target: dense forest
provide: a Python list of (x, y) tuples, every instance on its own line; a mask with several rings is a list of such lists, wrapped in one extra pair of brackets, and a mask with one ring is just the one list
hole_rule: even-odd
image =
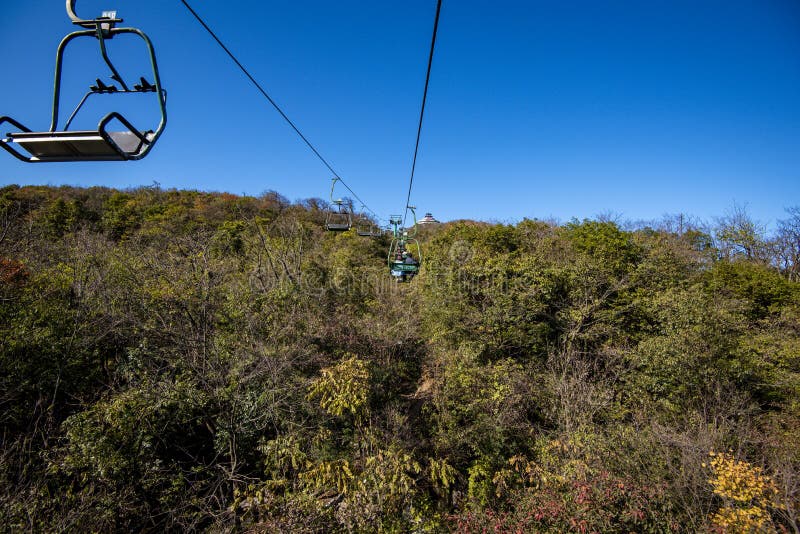
[(293, 203), (273, 192), (256, 197), (162, 189), (157, 185), (129, 190), (5, 186), (0, 196), (0, 530), (48, 532), (207, 531), (314, 532), (800, 532), (800, 208), (790, 208), (769, 234), (740, 207), (706, 224), (681, 215), (647, 223), (621, 223), (608, 217), (563, 223), (527, 219), (514, 225), (461, 221), (421, 228), (422, 269), (412, 283), (393, 283), (386, 267), (387, 239), (323, 231), (327, 203), (313, 199)]

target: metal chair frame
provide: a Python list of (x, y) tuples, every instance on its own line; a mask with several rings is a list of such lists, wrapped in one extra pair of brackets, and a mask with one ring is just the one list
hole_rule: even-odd
[(350, 200), (340, 199), (334, 199), (333, 195), (336, 183), (340, 179), (337, 177), (333, 177), (330, 192), (331, 204), (337, 207), (336, 211), (329, 209), (326, 214), (325, 228), (329, 231), (341, 232), (348, 231), (352, 228), (352, 206)]
[[(124, 21), (116, 17), (116, 12), (106, 12), (99, 18), (88, 20), (79, 19), (74, 11), (75, 0), (66, 0), (68, 14), (75, 24), (89, 29), (73, 32), (64, 37), (57, 50), (51, 122), (48, 132), (34, 132), (16, 120), (6, 116), (0, 118), (0, 125), (7, 123), (20, 130), (0, 139), (0, 146), (22, 162), (108, 161), (140, 160), (147, 155), (163, 132), (167, 122), (166, 105), (166, 90), (162, 88), (154, 47), (146, 34), (135, 28), (115, 28), (116, 24)], [(112, 72), (111, 78), (120, 84), (121, 90), (113, 85), (105, 85), (99, 79), (84, 96), (66, 121), (64, 129), (59, 131), (58, 126), (64, 53), (67, 45), (75, 39), (86, 37), (97, 38), (102, 58)], [(96, 94), (149, 93), (156, 93), (160, 112), (160, 121), (155, 131), (140, 131), (118, 112), (110, 112), (100, 120), (96, 131), (86, 131), (68, 130), (71, 123), (88, 98)], [(140, 77), (140, 83), (130, 88), (109, 57), (106, 48), (106, 40), (122, 34), (134, 34), (141, 38), (147, 46), (152, 70), (153, 84)], [(128, 130), (124, 132), (109, 132), (107, 126), (113, 121), (120, 123)], [(30, 157), (10, 146), (16, 143), (30, 153)]]

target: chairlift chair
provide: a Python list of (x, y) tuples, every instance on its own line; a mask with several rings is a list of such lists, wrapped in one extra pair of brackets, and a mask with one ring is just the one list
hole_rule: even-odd
[(380, 237), (383, 233), (380, 227), (371, 220), (366, 215), (362, 213), (356, 223), (356, 231), (358, 236), (365, 237)]
[[(90, 20), (81, 19), (75, 13), (75, 0), (66, 0), (67, 12), (73, 23), (87, 29), (68, 34), (61, 42), (57, 51), (51, 123), (49, 131), (33, 131), (16, 120), (9, 117), (0, 117), (0, 125), (9, 124), (18, 130), (0, 138), (0, 147), (25, 162), (115, 161), (139, 160), (146, 156), (159, 138), (166, 124), (166, 91), (162, 88), (153, 45), (147, 35), (137, 28), (117, 28), (116, 24), (123, 22), (114, 11), (104, 12), (100, 17)], [(82, 37), (90, 37), (98, 40), (103, 60), (112, 72), (111, 78), (121, 86), (107, 85), (99, 79), (89, 89), (67, 120), (63, 129), (58, 129), (61, 82), (64, 52), (69, 42)], [(118, 112), (110, 112), (101, 119), (96, 130), (69, 130), (71, 123), (88, 98), (99, 95), (142, 94), (154, 93), (157, 99), (161, 117), (157, 129), (141, 131)], [(106, 41), (122, 34), (133, 34), (139, 36), (147, 45), (152, 71), (152, 83), (142, 76), (132, 87), (123, 78), (107, 54)], [(109, 126), (112, 122), (125, 128), (120, 131), (109, 131)]]
[(325, 227), (329, 231), (342, 232), (350, 230), (352, 226), (352, 207), (350, 202), (340, 198), (334, 200), (333, 195), (336, 183), (339, 179), (337, 176), (332, 179), (331, 191), (330, 189), (331, 206), (336, 206), (336, 209), (329, 209), (326, 215)]
[(335, 210), (329, 210), (326, 216), (326, 229), (330, 231), (342, 232), (350, 230), (352, 226), (351, 216), (350, 212), (342, 199), (338, 199), (333, 202), (337, 209)]
[[(409, 235), (407, 229), (401, 228), (402, 218), (394, 215), (390, 217), (390, 223), (393, 227), (393, 236), (390, 246), (387, 260), (390, 274), (397, 282), (404, 282), (411, 281), (419, 272), (422, 259), (422, 251), (419, 242), (415, 239), (416, 229), (416, 216), (413, 207), (409, 206), (414, 216), (415, 223), (413, 233)], [(416, 249), (416, 263), (407, 263), (404, 257), (404, 253), (411, 252), (413, 257), (413, 249)]]
[[(390, 246), (389, 255), (388, 259), (389, 263), (390, 274), (397, 282), (407, 282), (412, 280), (414, 276), (419, 273), (421, 257), (421, 249), (417, 239), (407, 239), (393, 240)], [(406, 263), (403, 253), (410, 252), (413, 254), (414, 247), (416, 250), (416, 263)]]

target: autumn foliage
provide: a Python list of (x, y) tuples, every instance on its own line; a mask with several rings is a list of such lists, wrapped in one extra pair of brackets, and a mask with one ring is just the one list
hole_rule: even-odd
[(44, 532), (599, 532), (799, 532), (800, 492), (800, 283), (798, 277), (800, 211), (792, 207), (769, 235), (740, 208), (708, 224), (681, 215), (637, 224), (599, 219), (561, 223), (527, 219), (512, 225), (456, 221), (419, 230), (425, 257), (419, 275), (409, 284), (396, 284), (386, 272), (387, 239), (324, 231), (327, 204), (318, 198), (292, 202), (271, 191), (257, 197), (164, 189), (156, 185), (129, 190), (5, 186), (0, 196), (0, 530)]

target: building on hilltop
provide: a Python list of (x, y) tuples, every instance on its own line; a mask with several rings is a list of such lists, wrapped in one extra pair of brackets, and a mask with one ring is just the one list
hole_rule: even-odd
[(418, 224), (422, 225), (427, 224), (438, 224), (441, 222), (434, 218), (430, 212), (429, 212), (425, 214), (425, 215), (422, 219), (418, 221)]

